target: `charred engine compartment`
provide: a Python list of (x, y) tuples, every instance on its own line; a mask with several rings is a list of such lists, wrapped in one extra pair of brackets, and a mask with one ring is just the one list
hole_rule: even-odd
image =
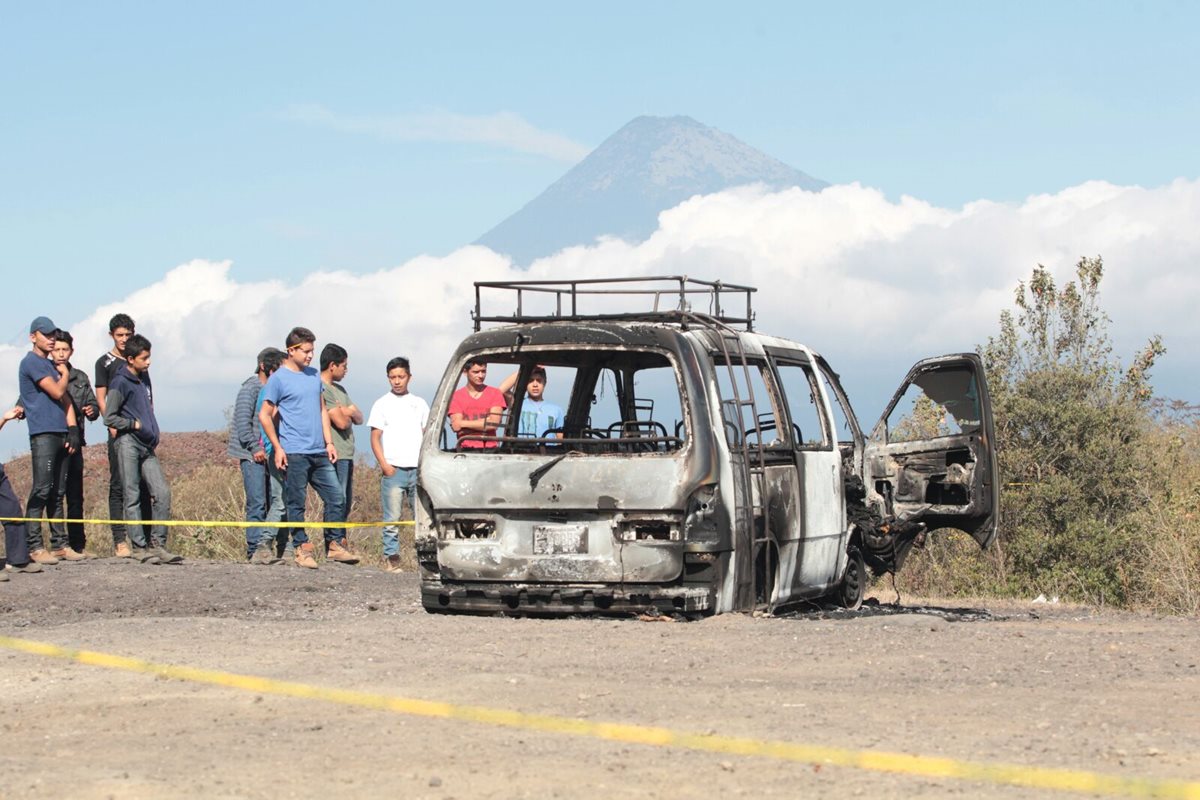
[(848, 520), (859, 535), (863, 557), (866, 564), (876, 576), (897, 572), (914, 546), (920, 547), (924, 545), (927, 526), (924, 522), (901, 520), (892, 515), (886, 517), (866, 502), (867, 490), (862, 478), (855, 474), (848, 474), (843, 478)]

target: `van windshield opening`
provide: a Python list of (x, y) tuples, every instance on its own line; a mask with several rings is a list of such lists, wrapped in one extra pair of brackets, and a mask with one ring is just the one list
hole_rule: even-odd
[[(676, 367), (667, 353), (645, 350), (579, 349), (523, 350), (519, 353), (485, 353), (463, 359), (458, 387), (441, 413), (444, 421), (441, 442), (442, 450), (479, 454), (521, 453), (560, 456), (569, 452), (586, 455), (661, 455), (681, 450), (688, 438), (688, 426)], [(487, 366), (481, 381), (479, 363)]]

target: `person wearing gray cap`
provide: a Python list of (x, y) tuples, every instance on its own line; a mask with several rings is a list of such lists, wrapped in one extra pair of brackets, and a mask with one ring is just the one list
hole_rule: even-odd
[[(58, 564), (60, 559), (75, 561), (85, 558), (68, 548), (67, 531), (62, 521), (67, 457), (80, 447), (80, 435), (73, 408), (68, 397), (69, 373), (65, 364), (55, 365), (51, 360), (57, 327), (48, 317), (38, 316), (30, 325), (31, 350), (21, 361), (18, 372), (20, 405), (24, 410), (30, 438), (32, 485), (26, 508), (27, 516), (32, 520), (26, 528), (30, 558), (38, 564)], [(50, 518), (50, 552), (45, 548), (40, 520), (44, 514)]]
[[(239, 460), (245, 494), (245, 520), (249, 523), (265, 521), (270, 497), (270, 486), (268, 466), (261, 425), (257, 412), (257, 400), (262, 386), (266, 383), (269, 371), (263, 363), (273, 361), (276, 368), (285, 356), (282, 350), (268, 346), (257, 355), (255, 373), (243, 382), (236, 397), (231, 421), (227, 451), (230, 456)], [(257, 563), (269, 564), (282, 563), (274, 554), (274, 531), (263, 527), (246, 527), (246, 557)]]

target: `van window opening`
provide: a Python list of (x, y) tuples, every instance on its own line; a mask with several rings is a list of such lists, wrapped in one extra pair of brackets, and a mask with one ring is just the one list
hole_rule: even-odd
[[(507, 377), (511, 386), (503, 413), (492, 435), (466, 429), (457, 437), (446, 420), (440, 440), (440, 449), (482, 455), (521, 454), (559, 456), (569, 452), (582, 455), (655, 455), (680, 451), (689, 437), (677, 367), (665, 352), (601, 349), (524, 349), (516, 355), (510, 351), (482, 354), (488, 364), (486, 385), (498, 388)], [(544, 374), (540, 398), (534, 398), (530, 391), (530, 378)], [(458, 390), (466, 385), (465, 378), (459, 377)], [(438, 412), (447, 420), (447, 407)]]
[(830, 402), (833, 415), (832, 423), (837, 443), (841, 447), (854, 447), (854, 431), (851, 427), (847, 411), (843, 404), (841, 396), (833, 389), (833, 384), (823, 367), (817, 373), (819, 382)]
[(887, 420), (887, 434), (889, 442), (906, 442), (977, 433), (981, 425), (981, 411), (973, 372), (967, 369), (932, 372), (919, 376), (911, 383), (889, 414)]
[(815, 377), (809, 365), (777, 360), (776, 366), (791, 421), (791, 428), (787, 432), (793, 446), (798, 449), (828, 449), (831, 445), (827, 444), (825, 415)]
[(739, 447), (744, 443), (753, 447), (761, 441), (764, 448), (789, 446), (792, 438), (785, 427), (776, 390), (768, 382), (765, 363), (753, 360), (744, 365), (738, 362), (728, 366), (719, 359), (714, 359), (714, 366), (721, 403), (726, 439), (730, 446)]

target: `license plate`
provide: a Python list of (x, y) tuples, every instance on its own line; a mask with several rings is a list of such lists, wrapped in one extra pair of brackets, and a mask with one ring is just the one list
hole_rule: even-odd
[(533, 554), (538, 555), (571, 554), (586, 554), (588, 550), (587, 525), (534, 525), (533, 530)]

